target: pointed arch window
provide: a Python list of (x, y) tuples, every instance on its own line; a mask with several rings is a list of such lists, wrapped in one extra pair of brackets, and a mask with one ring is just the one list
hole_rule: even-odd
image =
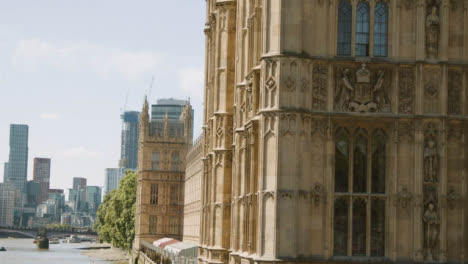
[(381, 1), (375, 6), (374, 23), (374, 56), (385, 57), (387, 56), (388, 30), (388, 7), (386, 3)]
[(368, 3), (365, 1), (361, 1), (358, 5), (356, 11), (356, 56), (369, 56), (369, 31), (370, 25), (369, 27), (370, 19), (370, 9)]
[(350, 2), (347, 0), (341, 0), (339, 5), (338, 24), (337, 52), (339, 56), (351, 56), (351, 47), (352, 25), (352, 8)]
[(385, 226), (386, 190), (385, 185), (386, 179), (385, 175), (386, 165), (386, 136), (382, 129), (377, 129), (370, 135), (367, 129), (357, 128), (352, 135), (345, 128), (339, 128), (336, 133), (335, 140), (335, 149), (334, 210), (333, 251), (335, 256), (346, 256), (383, 257), (385, 253)]

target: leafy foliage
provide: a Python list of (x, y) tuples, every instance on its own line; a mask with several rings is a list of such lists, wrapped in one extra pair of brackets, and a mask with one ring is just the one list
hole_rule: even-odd
[(123, 248), (129, 250), (131, 249), (135, 233), (134, 225), (135, 221), (136, 201), (136, 175), (132, 170), (127, 170), (124, 177), (120, 181), (119, 188), (110, 192), (105, 195), (103, 203), (99, 207), (97, 211), (97, 218), (93, 229), (99, 234), (100, 238), (116, 247)]

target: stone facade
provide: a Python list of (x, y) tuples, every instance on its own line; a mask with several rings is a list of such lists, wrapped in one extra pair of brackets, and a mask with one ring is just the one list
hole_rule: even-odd
[(184, 186), (185, 193), (184, 196), (184, 208), (183, 231), (183, 241), (197, 245), (200, 244), (199, 243), (201, 208), (201, 182), (203, 170), (203, 138), (201, 135), (190, 148), (187, 154), (186, 159)]
[(180, 119), (171, 123), (166, 113), (164, 122), (150, 121), (148, 103), (145, 99), (140, 118), (137, 181), (137, 196), (134, 250), (139, 251), (142, 241), (152, 242), (160, 238), (169, 237), (182, 240), (182, 232), (184, 201), (184, 180), (185, 158), (188, 146), (192, 141), (192, 108), (188, 102), (185, 107)]
[(408, 262), (429, 261), (467, 263), (468, 243), (468, 219), (466, 197), (468, 103), (467, 99), (468, 55), (468, 2), (460, 0), (226, 0), (207, 0), (203, 167), (201, 201), (200, 249), (199, 260), (204, 263), (331, 262), (367, 262), (371, 261)]

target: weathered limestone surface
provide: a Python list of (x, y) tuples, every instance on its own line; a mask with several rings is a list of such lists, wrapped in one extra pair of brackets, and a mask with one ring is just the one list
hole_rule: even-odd
[[(352, 13), (351, 55), (337, 56), (338, 10), (342, 0), (207, 0), (203, 172), (201, 182), (200, 261), (206, 263), (327, 262), (368, 261), (417, 262), (426, 261), (466, 263), (468, 250), (467, 180), (466, 133), (468, 121), (467, 97), (468, 27), (467, 0), (422, 0), (350, 1)], [(361, 2), (367, 3), (370, 11), (370, 43), (367, 56), (356, 56), (356, 9)], [(375, 9), (381, 1), (388, 7), (387, 57), (375, 57), (374, 34)], [(342, 142), (348, 142), (347, 162), (337, 162)], [(338, 175), (345, 169), (347, 177), (346, 189), (339, 190)], [(340, 222), (348, 218), (346, 237), (340, 237)], [(340, 202), (347, 206), (344, 215), (338, 216)], [(357, 222), (364, 223), (364, 229), (355, 235), (352, 230), (359, 230)], [(382, 213), (372, 214), (379, 203), (381, 207)], [(356, 161), (361, 152), (367, 153), (360, 161)], [(344, 242), (343, 253), (337, 250)]]

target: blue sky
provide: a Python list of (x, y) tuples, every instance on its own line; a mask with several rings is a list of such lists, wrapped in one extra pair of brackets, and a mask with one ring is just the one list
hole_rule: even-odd
[(52, 157), (51, 188), (71, 188), (73, 177), (86, 177), (89, 185), (104, 186), (104, 169), (117, 166), (120, 152), (121, 111), (128, 91), (127, 110), (141, 110), (142, 101), (154, 75), (155, 81), (149, 97), (150, 104), (160, 98), (190, 98), (195, 111), (195, 136), (201, 133), (203, 85), (205, 0), (138, 0), (134, 1), (112, 0), (17, 0), (2, 2), (0, 14), (0, 173), (3, 181), (3, 163), (8, 161), (9, 123), (29, 124), (29, 158), (28, 179), (32, 179), (32, 161), (34, 157)]

